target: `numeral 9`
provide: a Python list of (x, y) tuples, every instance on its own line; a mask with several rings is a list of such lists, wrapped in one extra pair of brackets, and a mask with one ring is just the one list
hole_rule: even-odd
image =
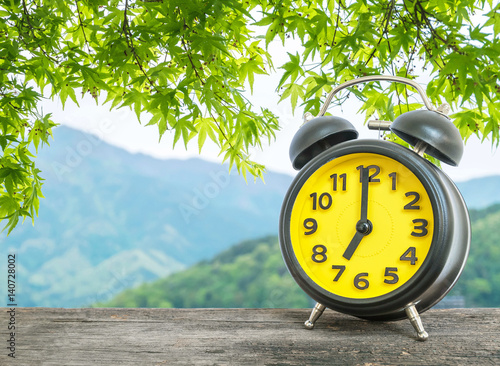
[(306, 230), (310, 230), (303, 233), (306, 235), (310, 235), (316, 232), (318, 226), (316, 220), (312, 218), (306, 218), (303, 224)]

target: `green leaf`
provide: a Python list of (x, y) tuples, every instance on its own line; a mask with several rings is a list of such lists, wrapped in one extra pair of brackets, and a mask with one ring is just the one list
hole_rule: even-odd
[(285, 90), (280, 99), (280, 101), (284, 100), (290, 96), (291, 100), (292, 110), (294, 111), (296, 107), (297, 103), (299, 97), (303, 98), (305, 93), (304, 91), (304, 87), (302, 85), (298, 84), (288, 84)]
[(278, 84), (277, 90), (290, 78), (290, 83), (294, 83), (299, 75), (304, 75), (303, 71), (300, 64), (300, 57), (298, 53), (295, 55), (288, 53), (290, 61), (286, 63), (279, 68), (286, 70)]
[(240, 83), (244, 83), (247, 79), (251, 88), (251, 92), (253, 93), (254, 74), (267, 74), (267, 72), (261, 68), (263, 64), (254, 59), (244, 62), (241, 66), (239, 70), (239, 79)]
[(197, 132), (195, 128), (191, 122), (189, 116), (184, 116), (175, 122), (172, 126), (173, 127), (175, 131), (174, 136), (173, 147), (175, 147), (175, 145), (182, 135), (185, 147), (187, 150), (187, 143), (189, 142), (190, 132)]

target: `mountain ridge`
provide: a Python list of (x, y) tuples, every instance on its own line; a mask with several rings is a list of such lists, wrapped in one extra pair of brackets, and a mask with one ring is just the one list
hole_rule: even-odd
[[(24, 296), (23, 306), (84, 306), (112, 295), (123, 288), (123, 282), (129, 287), (157, 278), (214, 255), (232, 244), (235, 239), (242, 240), (249, 237), (266, 235), (276, 231), (283, 187), (287, 187), (292, 178), (285, 175), (269, 173), (265, 182), (247, 183), (233, 172), (229, 175), (227, 166), (197, 159), (183, 160), (160, 160), (141, 154), (132, 154), (122, 149), (111, 146), (87, 134), (65, 127), (59, 127), (54, 130), (55, 138), (50, 147), (41, 149), (36, 160), (45, 180), (43, 190), (46, 198), (41, 200), (39, 214), (34, 227), (26, 223), (16, 228), (9, 237), (0, 237), (1, 252), (18, 252), (25, 275), (22, 285)], [(135, 267), (125, 261), (123, 253), (137, 253), (134, 260), (143, 264)], [(125, 268), (121, 271), (114, 271), (112, 266)], [(159, 274), (158, 267), (163, 267), (164, 271)], [(148, 268), (157, 268), (151, 273)]]

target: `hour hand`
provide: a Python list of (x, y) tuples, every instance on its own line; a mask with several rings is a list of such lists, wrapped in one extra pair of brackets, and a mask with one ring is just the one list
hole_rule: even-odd
[(361, 219), (356, 225), (356, 232), (354, 236), (348, 246), (343, 255), (347, 260), (350, 260), (355, 251), (360, 243), (363, 237), (367, 235), (371, 232), (372, 228), (372, 223), (368, 220), (364, 223)]
[(350, 260), (355, 251), (360, 243), (364, 235), (364, 234), (357, 232), (356, 233), (349, 244), (343, 255), (343, 257), (347, 259), (348, 260)]

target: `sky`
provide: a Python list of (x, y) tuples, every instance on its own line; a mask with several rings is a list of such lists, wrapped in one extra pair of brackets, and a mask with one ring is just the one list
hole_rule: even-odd
[[(200, 156), (196, 137), (185, 150), (183, 143), (179, 141), (174, 150), (172, 147), (173, 135), (167, 130), (160, 143), (157, 126), (145, 126), (138, 123), (135, 113), (126, 108), (110, 111), (108, 105), (98, 106), (92, 98), (85, 97), (78, 108), (69, 98), (64, 109), (59, 100), (45, 100), (42, 104), (43, 113), (52, 113), (54, 122), (94, 134), (110, 144), (127, 150), (133, 153), (142, 153), (161, 159), (198, 157), (211, 161), (222, 162), (217, 146), (207, 139)], [(303, 122), (302, 111), (298, 107), (294, 115), (288, 100), (278, 103), (279, 97), (276, 88), (281, 77), (281, 70), (277, 70), (272, 75), (256, 75), (253, 95), (247, 95), (256, 108), (261, 107), (268, 108), (279, 117), (281, 129), (276, 136), (276, 140), (262, 149), (251, 149), (251, 158), (259, 163), (264, 164), (268, 170), (293, 175), (297, 174), (290, 162), (288, 153), (290, 143), (295, 133)], [(464, 181), (474, 178), (492, 175), (500, 175), (500, 154), (487, 139), (483, 144), (476, 137), (471, 137), (467, 143), (461, 163), (458, 167), (452, 167), (442, 164), (444, 171), (455, 181)], [(363, 124), (364, 116), (356, 113), (360, 105), (352, 96), (344, 105), (330, 110), (332, 114), (345, 118), (353, 124), (360, 134), (359, 138), (379, 138), (378, 132), (369, 130)], [(273, 42), (269, 48), (272, 52), (274, 65), (280, 65), (288, 61), (287, 50), (294, 53), (293, 46), (285, 49), (280, 42)], [(144, 125), (148, 118), (144, 118)]]

